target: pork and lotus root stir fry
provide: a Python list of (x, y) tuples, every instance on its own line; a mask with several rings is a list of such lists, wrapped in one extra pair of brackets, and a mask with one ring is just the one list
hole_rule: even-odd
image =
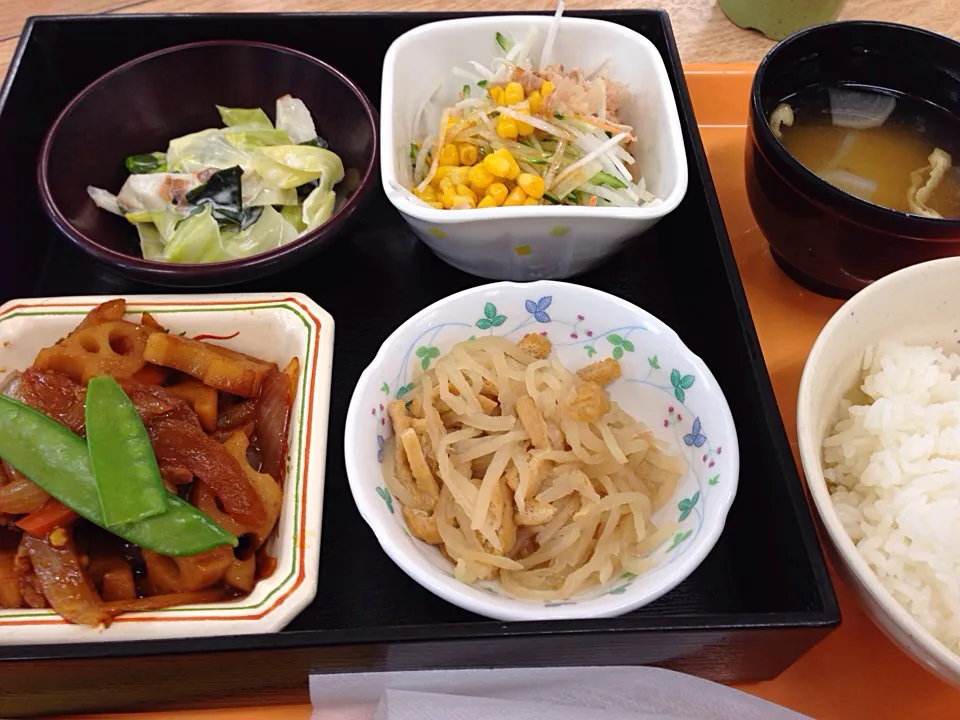
[(69, 622), (104, 627), (118, 614), (188, 604), (217, 602), (250, 593), (258, 581), (272, 572), (275, 564), (264, 546), (277, 524), (282, 506), (289, 420), (300, 366), (295, 357), (286, 368), (215, 345), (168, 331), (146, 312), (137, 323), (125, 320), (126, 302), (114, 299), (92, 310), (73, 332), (53, 346), (40, 351), (32, 367), (7, 375), (0, 387), (0, 608), (52, 608)]

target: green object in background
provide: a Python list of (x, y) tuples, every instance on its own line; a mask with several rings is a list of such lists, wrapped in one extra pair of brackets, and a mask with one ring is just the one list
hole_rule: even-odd
[(836, 20), (846, 0), (718, 0), (719, 5), (729, 19), (741, 28), (758, 30), (771, 39), (780, 40), (804, 28)]

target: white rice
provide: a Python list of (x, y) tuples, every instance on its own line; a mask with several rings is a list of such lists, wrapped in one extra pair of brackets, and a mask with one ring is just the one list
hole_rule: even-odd
[(885, 343), (865, 352), (861, 390), (867, 397), (841, 403), (839, 421), (824, 442), (825, 475), (838, 516), (860, 552), (880, 580), (902, 606), (953, 652), (960, 652), (960, 378), (960, 356), (932, 347)]

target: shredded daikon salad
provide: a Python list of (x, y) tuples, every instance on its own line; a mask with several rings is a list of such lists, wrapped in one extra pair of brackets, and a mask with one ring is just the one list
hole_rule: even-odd
[[(434, 99), (442, 84), (420, 104), (411, 129), (412, 142), (409, 149), (413, 177), (411, 201), (441, 209), (462, 209), (528, 205), (563, 205), (640, 207), (657, 199), (648, 190), (637, 163), (629, 148), (637, 139), (631, 126), (623, 123), (619, 115), (627, 89), (606, 75), (607, 63), (588, 71), (553, 63), (553, 49), (564, 9), (560, 2), (536, 65), (530, 56), (538, 34), (533, 26), (519, 41), (497, 31), (495, 41), (503, 53), (488, 65), (471, 60), (468, 68), (453, 67), (453, 75), (463, 83), (456, 102), (437, 113)], [(437, 117), (437, 124), (427, 127), (426, 118)]]

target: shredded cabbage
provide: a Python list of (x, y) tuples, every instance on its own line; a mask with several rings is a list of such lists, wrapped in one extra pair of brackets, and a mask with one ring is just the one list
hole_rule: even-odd
[(141, 252), (145, 260), (164, 261), (164, 241), (156, 227), (150, 223), (136, 223), (136, 226), (140, 240)]
[(291, 143), (296, 144), (305, 143), (318, 137), (316, 126), (309, 110), (302, 101), (287, 94), (277, 99), (276, 104), (276, 125), (278, 129), (286, 131), (290, 138)]
[(287, 244), (298, 237), (297, 229), (271, 206), (266, 206), (257, 222), (225, 241), (223, 249), (226, 256), (230, 258), (243, 258), (262, 253)]
[(124, 212), (120, 208), (118, 202), (118, 198), (108, 191), (92, 186), (87, 186), (87, 193), (97, 206), (116, 215), (123, 216)]
[(290, 138), (284, 130), (244, 128), (228, 128), (223, 131), (225, 139), (234, 147), (240, 150), (249, 151), (258, 147), (290, 144)]
[(253, 167), (261, 176), (266, 186), (281, 189), (294, 188), (325, 176), (330, 176), (334, 185), (344, 178), (344, 169), (341, 159), (334, 153), (323, 148), (301, 145), (286, 145), (260, 148), (253, 153)]
[(340, 157), (328, 149), (327, 141), (319, 135), (309, 110), (301, 100), (285, 95), (276, 102), (276, 127), (263, 109), (216, 106), (225, 127), (204, 129), (169, 141), (167, 151), (126, 157), (125, 164), (130, 174), (116, 197), (104, 189), (88, 186), (87, 193), (98, 207), (122, 217), (136, 226), (144, 258), (175, 263), (204, 263), (247, 257), (283, 246), (328, 221), (337, 205), (336, 187), (347, 176)]
[(333, 213), (336, 197), (335, 193), (321, 184), (311, 192), (304, 201), (302, 219), (307, 231), (311, 231), (326, 222)]
[(236, 166), (246, 169), (252, 166), (250, 153), (240, 149), (231, 144), (220, 129), (208, 129), (170, 141), (167, 152), (167, 165), (170, 170), (177, 172), (194, 172), (211, 168), (223, 169)]
[(163, 259), (169, 262), (180, 263), (207, 263), (222, 260), (224, 255), (218, 223), (213, 217), (211, 207), (207, 204), (203, 209), (183, 220), (163, 249)]
[(274, 125), (264, 111), (259, 108), (252, 109), (232, 108), (216, 105), (217, 109), (225, 126), (229, 127), (240, 126), (244, 126), (253, 129), (274, 129)]

